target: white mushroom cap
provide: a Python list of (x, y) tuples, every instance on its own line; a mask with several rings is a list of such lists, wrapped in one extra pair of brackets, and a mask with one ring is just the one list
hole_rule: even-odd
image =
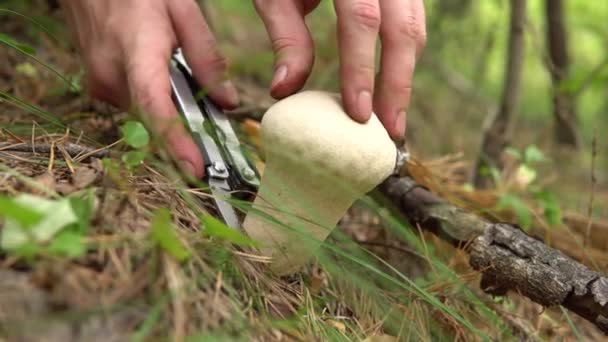
[[(374, 113), (366, 123), (357, 123), (345, 113), (338, 94), (318, 91), (304, 91), (286, 98), (274, 104), (265, 114), (262, 121), (262, 136), (266, 159), (265, 169), (256, 199), (242, 226), (249, 236), (261, 243), (263, 255), (272, 256), (272, 268), (280, 275), (294, 272), (306, 263), (352, 204), (388, 177), (395, 168), (397, 148)], [(258, 211), (265, 213), (262, 217)], [(277, 219), (281, 224), (272, 221)]]

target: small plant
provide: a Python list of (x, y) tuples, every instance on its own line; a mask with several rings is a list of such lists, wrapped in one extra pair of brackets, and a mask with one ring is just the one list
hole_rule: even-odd
[(156, 211), (153, 217), (151, 225), (151, 236), (153, 241), (163, 250), (175, 258), (178, 262), (183, 262), (187, 260), (192, 256), (183, 244), (177, 235), (176, 231), (171, 221), (171, 214), (168, 209), (163, 208)]
[(89, 229), (89, 224), (92, 208), (92, 194), (88, 193), (81, 197), (76, 196), (57, 199), (49, 199), (28, 194), (21, 194), (13, 198), (5, 197), (0, 197), (0, 217), (6, 219), (0, 237), (0, 249), (15, 255), (30, 258), (45, 254), (49, 255), (76, 258), (83, 256), (88, 249), (84, 239)]
[[(550, 191), (544, 188), (536, 182), (538, 178), (538, 172), (536, 168), (538, 163), (547, 162), (548, 160), (541, 150), (535, 145), (529, 145), (522, 152), (514, 148), (509, 148), (505, 151), (516, 159), (520, 164), (515, 171), (515, 176), (516, 182), (530, 194), (535, 202), (534, 204), (543, 209), (544, 218), (546, 219), (548, 224), (553, 226), (561, 224), (562, 220), (561, 210), (556, 196)], [(497, 206), (497, 210), (510, 209), (514, 211), (520, 225), (523, 229), (528, 229), (532, 221), (532, 211), (521, 195), (511, 192), (502, 195)]]
[(128, 169), (132, 169), (142, 164), (148, 155), (148, 151), (145, 149), (148, 145), (150, 141), (150, 135), (142, 123), (138, 121), (128, 121), (121, 126), (120, 131), (125, 143), (134, 149), (123, 154), (121, 159), (122, 161)]

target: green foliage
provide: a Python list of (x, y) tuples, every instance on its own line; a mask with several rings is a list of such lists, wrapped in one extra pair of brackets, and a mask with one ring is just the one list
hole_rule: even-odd
[(134, 168), (142, 164), (148, 155), (149, 154), (145, 151), (138, 150), (134, 151), (129, 151), (122, 155), (121, 159), (126, 166), (130, 169)]
[(64, 128), (65, 126), (58, 117), (51, 113), (41, 108), (21, 99), (6, 92), (0, 91), (0, 102), (6, 102), (12, 105), (25, 111), (35, 115), (52, 124), (57, 127)]
[(74, 86), (71, 81), (67, 78), (59, 71), (55, 68), (49, 64), (44, 62), (36, 56), (36, 50), (32, 47), (26, 44), (20, 43), (11, 37), (5, 34), (0, 33), (0, 43), (19, 52), (33, 60), (37, 63), (41, 65), (53, 73), (67, 84), (73, 89), (78, 90), (78, 87)]
[(150, 140), (150, 137), (148, 132), (142, 123), (138, 121), (126, 121), (120, 128), (121, 133), (126, 143), (130, 146), (134, 148), (141, 148), (147, 146)]
[[(544, 216), (548, 224), (552, 226), (558, 225), (562, 223), (562, 217), (561, 210), (558, 199), (554, 193), (535, 184), (538, 172), (536, 169), (538, 163), (548, 162), (548, 158), (545, 155), (537, 146), (532, 144), (526, 147), (523, 152), (511, 147), (507, 148), (506, 152), (521, 162), (516, 172), (516, 177), (522, 182), (529, 184), (528, 190), (534, 199), (537, 205), (543, 209)], [(532, 214), (531, 210), (520, 195), (511, 193), (507, 193), (501, 197), (497, 206), (497, 210), (510, 209), (514, 211), (518, 219), (518, 223), (525, 229), (529, 229), (532, 219)]]
[(192, 256), (180, 240), (171, 221), (171, 215), (168, 209), (162, 208), (156, 211), (152, 219), (151, 228), (151, 236), (154, 242), (163, 250), (175, 258), (178, 262), (183, 262), (187, 260)]
[(258, 246), (258, 243), (247, 236), (241, 232), (231, 228), (219, 220), (214, 217), (210, 215), (203, 215), (201, 218), (203, 225), (202, 233), (206, 236), (216, 238), (236, 245), (247, 246)]
[(144, 321), (137, 331), (131, 336), (130, 341), (133, 342), (137, 342), (146, 341), (146, 339), (153, 329), (155, 325), (161, 319), (163, 311), (166, 305), (168, 300), (162, 297), (152, 308)]
[[(4, 8), (0, 8), (0, 20), (4, 17), (12, 16), (16, 16), (25, 20), (33, 24), (35, 27), (44, 32), (55, 41), (60, 41), (51, 31), (48, 27), (36, 19), (13, 10)], [(47, 17), (42, 17), (45, 18)]]
[(92, 204), (90, 193), (81, 198), (77, 197), (69, 197), (53, 200), (27, 194), (21, 194), (13, 198), (0, 197), (0, 213), (5, 219), (4, 227), (1, 232), (0, 248), (11, 253), (27, 257), (32, 257), (42, 254), (46, 254), (76, 258), (84, 255), (87, 250), (84, 238), (89, 228)]
[(558, 200), (555, 194), (547, 190), (538, 190), (533, 192), (534, 197), (539, 205), (543, 208), (544, 216), (547, 221), (549, 225), (556, 226), (562, 224), (562, 215), (560, 205)]
[(20, 43), (15, 40), (11, 37), (5, 34), (1, 33), (0, 34), (0, 42), (9, 47), (11, 47), (20, 52), (27, 55), (34, 55), (36, 54), (36, 50), (32, 47), (26, 44)]
[(26, 205), (22, 204), (14, 199), (2, 196), (0, 199), (0, 215), (6, 218), (14, 220), (21, 226), (26, 229), (38, 223), (44, 216), (44, 215)]
[(126, 144), (135, 149), (127, 152), (121, 156), (121, 160), (128, 170), (132, 170), (142, 164), (149, 155), (149, 154), (146, 148), (150, 142), (150, 134), (142, 123), (138, 121), (126, 121), (120, 128), (121, 134)]
[(525, 230), (529, 228), (532, 220), (532, 215), (529, 209), (523, 200), (519, 196), (512, 194), (506, 194), (501, 197), (497, 206), (498, 210), (508, 209), (512, 209), (515, 213), (518, 219), (519, 225)]
[(525, 149), (524, 158), (523, 162), (529, 165), (533, 163), (541, 162), (546, 161), (546, 157), (543, 153), (536, 145), (532, 144), (533, 145), (530, 145)]
[(186, 339), (186, 342), (218, 342), (239, 341), (242, 339), (237, 339), (233, 336), (227, 335), (229, 334), (218, 333), (214, 334), (205, 333), (203, 334), (198, 334), (190, 336)]

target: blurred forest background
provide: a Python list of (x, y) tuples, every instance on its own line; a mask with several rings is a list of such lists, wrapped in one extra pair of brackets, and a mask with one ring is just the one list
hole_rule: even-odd
[[(426, 0), (428, 46), (417, 65), (411, 106), (408, 115), (408, 147), (424, 158), (460, 153), (470, 162), (472, 173), (483, 150), (484, 134), (490, 133), (490, 145), (508, 152), (510, 148), (522, 151), (535, 146), (546, 155), (547, 161), (535, 165), (543, 181), (558, 194), (562, 204), (576, 211), (587, 211), (591, 189), (592, 159), (595, 167), (595, 191), (605, 193), (608, 139), (603, 133), (607, 127), (608, 95), (608, 3), (601, 1), (565, 0), (475, 1)], [(235, 76), (250, 78), (262, 85), (271, 84), (272, 57), (264, 30), (251, 5), (238, 1), (212, 2), (211, 19), (232, 64), (232, 72)], [(333, 4), (325, 0), (318, 10), (310, 15), (308, 22), (316, 43), (317, 60), (307, 88), (338, 90), (335, 30)], [(600, 194), (595, 212), (607, 218), (605, 195)], [(501, 166), (494, 151), (492, 166)], [(505, 134), (495, 130), (504, 122)], [(511, 34), (511, 24), (516, 27), (514, 39)]]
[[(48, 250), (37, 264), (21, 263), (21, 255), (0, 250), (0, 341), (12, 325), (3, 323), (2, 306), (24, 300), (29, 310), (40, 305), (29, 300), (43, 296), (12, 273), (30, 272), (33, 284), (49, 293), (49, 311), (70, 308), (72, 321), (80, 310), (96, 310), (100, 306), (121, 303), (141, 311), (123, 313), (114, 320), (70, 330), (74, 334), (95, 331), (97, 340), (120, 336), (121, 329), (135, 332), (131, 340), (143, 340), (154, 333), (180, 341), (195, 331), (218, 331), (219, 336), (248, 328), (260, 332), (260, 340), (308, 340), (311, 335), (324, 340), (393, 341), (369, 338), (385, 321), (371, 313), (369, 296), (377, 295), (398, 306), (410, 326), (408, 340), (467, 340), (487, 334), (498, 340), (530, 338), (593, 340), (600, 336), (593, 326), (561, 309), (546, 310), (517, 295), (506, 301), (486, 297), (477, 290), (478, 282), (468, 266), (465, 254), (429, 235), (390, 238), (377, 211), (354, 208), (342, 222), (344, 230), (361, 245), (382, 255), (400, 271), (415, 280), (414, 289), (402, 296), (390, 291), (356, 288), (363, 280), (347, 273), (335, 277), (311, 265), (299, 281), (267, 279), (245, 261), (234, 262), (239, 273), (226, 265), (226, 251), (198, 235), (187, 235), (196, 228), (196, 216), (166, 176), (161, 162), (135, 168), (124, 157), (103, 165), (112, 181), (100, 181), (101, 167), (86, 164), (76, 169), (44, 155), (22, 151), (8, 154), (15, 144), (27, 144), (33, 131), (42, 145), (74, 141), (92, 143), (95, 148), (115, 147), (121, 153), (132, 147), (116, 143), (120, 138), (130, 141), (119, 122), (130, 117), (89, 98), (83, 87), (83, 71), (56, 0), (0, 0), (0, 145), (0, 192), (12, 195), (35, 190), (14, 186), (31, 178), (60, 192), (59, 198), (91, 188), (103, 188), (102, 208), (113, 214), (96, 215), (88, 232), (76, 236), (99, 248), (92, 257), (72, 238), (52, 247), (69, 255), (67, 262)], [(608, 2), (579, 0), (425, 0), (427, 23), (427, 47), (417, 65), (407, 127), (407, 145), (417, 159), (424, 160), (448, 189), (451, 185), (488, 205), (484, 209), (502, 220), (519, 223), (524, 229), (599, 272), (608, 270), (608, 172), (608, 117)], [(198, 1), (229, 60), (230, 70), (244, 102), (233, 114), (236, 120), (260, 117), (273, 102), (267, 91), (273, 75), (273, 56), (267, 35), (249, 0)], [(339, 90), (335, 16), (332, 1), (326, 0), (307, 18), (316, 46), (316, 63), (305, 89)], [(197, 251), (197, 258), (188, 259), (175, 247), (155, 239), (149, 244), (139, 235), (150, 223), (149, 211), (160, 206), (172, 209), (183, 244)], [(196, 300), (180, 298), (165, 300), (178, 280), (194, 287)], [(279, 322), (270, 329), (270, 320), (291, 309), (298, 312), (296, 327)], [(189, 261), (178, 266), (152, 251), (159, 245), (168, 254), (179, 254)], [(63, 340), (65, 330), (55, 329), (49, 339)], [(71, 132), (54, 126), (57, 121), (69, 124)], [(396, 276), (401, 286), (410, 286), (409, 278)], [(422, 268), (420, 259), (430, 261), (432, 272)], [(190, 341), (212, 341), (203, 334)], [(161, 238), (177, 242), (167, 230)], [(55, 169), (49, 181), (45, 170)], [(118, 335), (104, 336), (110, 330)]]

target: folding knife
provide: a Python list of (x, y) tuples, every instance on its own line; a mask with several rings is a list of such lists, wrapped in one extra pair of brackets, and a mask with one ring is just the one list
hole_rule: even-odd
[(172, 96), (174, 102), (193, 138), (204, 158), (205, 175), (203, 181), (207, 182), (219, 213), (221, 217), (229, 227), (240, 230), (241, 226), (235, 207), (229, 203), (231, 199), (240, 194), (249, 194), (256, 193), (259, 186), (260, 179), (259, 174), (255, 167), (246, 157), (243, 152), (238, 138), (228, 118), (222, 110), (209, 98), (204, 93), (193, 77), (192, 72), (184, 58), (181, 50), (177, 49), (172, 56), (170, 68), (170, 73)]

